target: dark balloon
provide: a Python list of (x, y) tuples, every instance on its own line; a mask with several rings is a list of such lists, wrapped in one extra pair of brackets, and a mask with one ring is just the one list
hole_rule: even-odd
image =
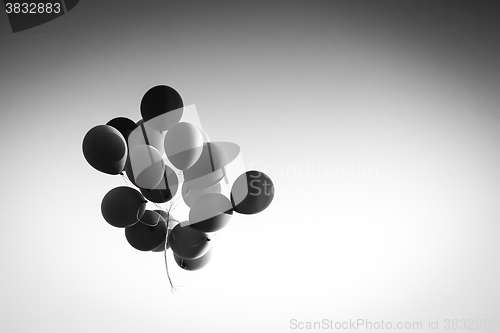
[(202, 196), (195, 202), (190, 211), (189, 216), (189, 227), (200, 231), (209, 232), (215, 232), (225, 227), (228, 223), (233, 213), (232, 205), (228, 198), (219, 193), (209, 193)]
[(88, 163), (97, 170), (105, 173), (114, 175), (119, 174), (123, 171), (127, 156), (127, 147), (126, 142), (122, 134), (116, 129), (108, 125), (98, 125), (88, 131), (84, 138), (82, 146), (84, 156)]
[(167, 230), (165, 224), (159, 223), (155, 226), (151, 226), (141, 223), (137, 223), (129, 227), (125, 228), (125, 232), (126, 238), (130, 245), (134, 247), (135, 249), (143, 251), (150, 251), (155, 249), (159, 246), (165, 241)]
[(200, 257), (208, 251), (210, 247), (210, 241), (206, 233), (194, 229), (186, 226), (186, 227), (181, 226), (181, 224), (177, 224), (170, 232), (168, 238), (168, 242), (173, 252), (178, 256), (184, 259), (195, 259)]
[(133, 225), (143, 216), (147, 202), (140, 192), (130, 187), (122, 186), (113, 189), (108, 192), (102, 200), (101, 211), (104, 218), (108, 223), (116, 227), (127, 227)]
[(140, 107), (142, 117), (146, 123), (146, 125), (161, 132), (165, 131), (175, 124), (178, 123), (182, 116), (183, 111), (182, 109), (184, 105), (181, 96), (174, 88), (163, 85), (159, 85), (154, 87), (153, 87), (146, 92), (142, 99)]
[(128, 142), (128, 138), (130, 134), (137, 126), (134, 121), (128, 118), (122, 117), (118, 117), (109, 121), (106, 125), (108, 125), (116, 129), (120, 132), (127, 142)]
[(274, 197), (274, 185), (270, 178), (262, 172), (253, 170), (254, 171), (249, 171), (239, 176), (232, 186), (231, 193), (231, 201), (233, 205), (234, 211), (243, 214), (255, 214), (263, 211), (270, 205)]
[(165, 167), (164, 178), (160, 182), (156, 188), (150, 190), (148, 189), (141, 189), (141, 193), (150, 201), (156, 203), (164, 203), (170, 201), (174, 197), (177, 192), (178, 188), (178, 178), (175, 171), (165, 164), (164, 169)]
[(196, 259), (184, 259), (178, 256), (174, 253), (173, 252), (174, 259), (178, 265), (180, 267), (185, 270), (192, 271), (198, 270), (204, 267), (208, 264), (212, 257), (212, 248), (210, 248), (208, 252), (202, 256)]
[(160, 220), (162, 220), (162, 217), (157, 212), (149, 210), (146, 210), (143, 215), (139, 220), (140, 223), (150, 226), (155, 226), (159, 223), (164, 223)]

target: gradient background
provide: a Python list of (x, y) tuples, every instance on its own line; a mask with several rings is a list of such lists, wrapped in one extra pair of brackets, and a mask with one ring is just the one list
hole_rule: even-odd
[[(438, 320), (442, 331), (445, 319), (499, 319), (500, 307), (500, 11), (497, 1), (379, 1), (223, 2), (112, 1), (83, 1), (65, 16), (25, 32), (11, 34), (6, 14), (0, 14), (1, 206), (0, 241), (1, 271), (0, 332), (290, 332), (290, 319), (302, 321), (365, 319), (375, 322), (421, 321)], [(185, 285), (172, 295), (161, 253), (143, 253), (129, 246), (122, 231), (107, 224), (100, 214), (101, 199), (113, 187), (124, 185), (123, 178), (99, 173), (86, 163), (80, 147), (88, 129), (118, 116), (140, 120), (139, 104), (143, 93), (156, 84), (173, 85), (182, 95), (186, 105), (196, 104), (203, 127), (213, 141), (230, 141), (241, 145), (247, 167), (263, 170), (274, 179), (276, 199), (265, 212), (252, 216), (237, 215), (216, 238), (213, 261), (204, 270), (187, 275), (173, 271), (174, 282)], [(320, 173), (324, 170), (345, 170), (344, 174)], [(357, 172), (371, 167), (368, 177)]]

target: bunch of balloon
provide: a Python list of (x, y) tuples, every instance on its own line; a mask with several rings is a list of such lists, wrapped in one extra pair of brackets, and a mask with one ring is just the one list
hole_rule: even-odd
[[(161, 85), (150, 88), (144, 95), (140, 104), (142, 119), (136, 122), (124, 117), (114, 118), (104, 125), (98, 125), (88, 131), (84, 138), (82, 147), (84, 156), (88, 163), (97, 170), (110, 175), (121, 175), (128, 185), (111, 189), (102, 200), (101, 211), (104, 218), (111, 226), (124, 229), (126, 241), (134, 248), (141, 251), (164, 252), (168, 275), (167, 252), (171, 248), (174, 261), (183, 270), (194, 271), (205, 267), (212, 257), (212, 238), (219, 231), (228, 225), (234, 212), (241, 214), (255, 214), (263, 211), (270, 205), (274, 197), (274, 184), (268, 176), (258, 171), (244, 171), (240, 146), (229, 142), (211, 142), (202, 129), (195, 106), (185, 106), (179, 93), (170, 86)], [(147, 205), (153, 205), (155, 209), (148, 209)]]

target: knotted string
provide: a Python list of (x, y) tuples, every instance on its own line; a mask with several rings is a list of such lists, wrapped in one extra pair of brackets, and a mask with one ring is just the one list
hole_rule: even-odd
[[(168, 216), (167, 221), (165, 220), (161, 214), (158, 214), (163, 222), (166, 224), (166, 230), (167, 228), (166, 234), (164, 251), (164, 255), (166, 271), (170, 286), (171, 286), (171, 291), (173, 294), (176, 290), (176, 288), (173, 283), (169, 273), (167, 257), (167, 249), (169, 245), (168, 242), (169, 231), (170, 221), (170, 210), (172, 210), (171, 206), (170, 209), (166, 208), (165, 209), (161, 207), (158, 203), (154, 203), (156, 207), (160, 210), (165, 211), (166, 209)], [(130, 183), (126, 176), (125, 176), (123, 172), (120, 174), (127, 185), (130, 186)], [(143, 223), (139, 216), (140, 209), (136, 212), (136, 217), (139, 222)]]
[(167, 276), (168, 279), (171, 287), (171, 290), (172, 294), (177, 290), (173, 283), (169, 273), (167, 255), (167, 251), (169, 244), (168, 240), (169, 236), (170, 216), (170, 210), (167, 210), (167, 219), (166, 221), (160, 213), (160, 217), (166, 225), (166, 234), (164, 252), (164, 257), (165, 265)]

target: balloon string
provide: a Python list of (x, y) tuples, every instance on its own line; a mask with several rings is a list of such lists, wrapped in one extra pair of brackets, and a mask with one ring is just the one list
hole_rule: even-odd
[(166, 221), (165, 218), (160, 214), (159, 214), (162, 221), (166, 224), (167, 228), (167, 231), (171, 220), (172, 220), (174, 219), (170, 219), (170, 214), (168, 210), (167, 212), (167, 214), (168, 216)]
[(179, 197), (175, 198), (176, 199), (170, 201), (170, 210), (175, 210), (175, 209), (178, 205), (180, 202), (180, 197)]
[(176, 291), (176, 289), (172, 281), (169, 273), (167, 257), (168, 239), (169, 234), (168, 223), (167, 221), (167, 229), (165, 243), (164, 254), (165, 266), (167, 275), (171, 288), (172, 295), (175, 291)]
[[(147, 225), (151, 225), (146, 223), (145, 223), (140, 219), (138, 213), (139, 215), (139, 211), (141, 210), (140, 207), (137, 211), (136, 215), (137, 221)], [(155, 226), (158, 224), (153, 225)], [(147, 201), (146, 202), (147, 204)]]
[(165, 210), (157, 203), (154, 203), (157, 208), (161, 210)]
[(167, 220), (162, 216), (160, 214), (160, 217), (166, 225), (166, 230), (167, 228), (165, 240), (164, 257), (166, 271), (168, 280), (171, 287), (171, 290), (172, 294), (176, 291), (176, 287), (173, 283), (169, 273), (167, 255), (167, 250), (169, 245), (168, 241), (169, 235), (169, 228), (171, 219), (170, 218), (170, 210), (167, 210)]
[[(168, 280), (171, 287), (171, 289), (172, 295), (176, 290), (176, 288), (173, 283), (169, 273), (167, 257), (168, 242), (169, 228), (169, 223), (170, 219), (169, 218), (167, 222), (162, 215), (158, 214), (163, 221), (166, 225), (166, 229), (167, 229), (166, 233), (165, 242), (164, 254), (165, 266)], [(167, 210), (167, 213), (169, 217), (170, 215), (170, 210), (172, 209), (163, 209), (159, 204), (155, 203), (156, 206), (161, 210)], [(126, 176), (122, 173), (121, 174), (122, 178), (123, 178), (127, 185), (131, 186), (130, 185), (129, 181), (128, 181)], [(140, 210), (140, 209), (137, 210), (136, 217), (140, 223), (141, 221), (138, 215)]]

